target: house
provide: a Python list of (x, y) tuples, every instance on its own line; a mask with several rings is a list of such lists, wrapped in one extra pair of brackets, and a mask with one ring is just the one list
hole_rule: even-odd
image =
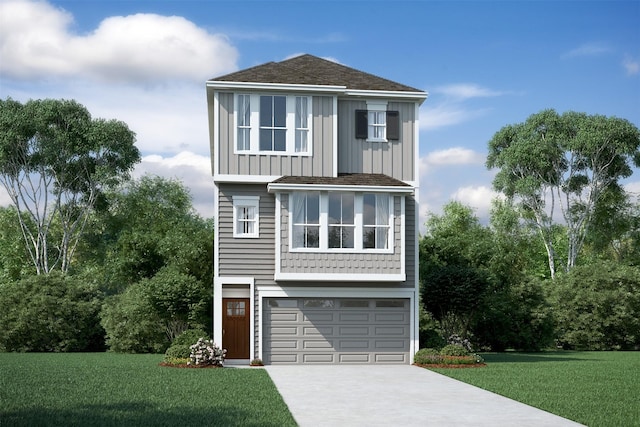
[(258, 357), (268, 364), (410, 363), (418, 345), (418, 127), (419, 107), (427, 96), (426, 92), (311, 55), (302, 55), (279, 62), (271, 62), (209, 80), (206, 84), (215, 205), (214, 290), (214, 341), (227, 349), (227, 363), (246, 363)]

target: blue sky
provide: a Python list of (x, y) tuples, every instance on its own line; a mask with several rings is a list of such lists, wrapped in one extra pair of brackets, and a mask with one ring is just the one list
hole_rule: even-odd
[[(428, 212), (438, 213), (448, 200), (459, 200), (474, 207), (479, 217), (486, 218), (492, 196), (491, 183), (493, 173), (484, 167), (488, 140), (504, 125), (520, 122), (542, 109), (570, 110), (625, 118), (640, 127), (640, 1), (320, 1), (174, 1), (0, 0), (0, 96), (25, 101), (31, 98), (72, 98), (87, 106), (95, 117), (123, 119), (137, 134), (138, 145), (144, 157), (135, 174), (153, 173), (182, 179), (191, 190), (196, 208), (206, 217), (213, 213), (204, 82), (209, 78), (270, 61), (279, 61), (300, 53), (308, 53), (425, 90), (430, 95), (421, 108), (420, 147), (422, 223)], [(640, 194), (640, 170), (625, 182), (629, 190)], [(0, 190), (0, 205), (9, 201)]]

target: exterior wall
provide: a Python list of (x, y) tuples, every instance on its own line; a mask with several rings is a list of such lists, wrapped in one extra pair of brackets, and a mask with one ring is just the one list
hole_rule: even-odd
[(404, 255), (404, 249), (401, 245), (402, 220), (401, 215), (401, 200), (399, 196), (394, 196), (394, 248), (393, 253), (386, 254), (380, 253), (305, 252), (289, 252), (289, 212), (288, 207), (289, 195), (282, 194), (281, 199), (282, 206), (281, 213), (281, 232), (280, 269), (282, 273), (301, 273), (317, 275), (326, 274), (345, 274), (344, 279), (348, 280), (349, 274), (401, 274), (401, 259)]
[(362, 139), (355, 139), (355, 111), (359, 109), (366, 109), (366, 101), (338, 100), (338, 173), (381, 173), (403, 181), (414, 181), (418, 178), (415, 168), (415, 157), (417, 140), (414, 129), (416, 109), (414, 102), (388, 102), (387, 110), (399, 110), (400, 120), (400, 140), (383, 143), (377, 142), (368, 142)]
[[(234, 110), (234, 94), (230, 92), (218, 92), (218, 115), (212, 114), (214, 93), (212, 89), (208, 89), (210, 119), (211, 127), (217, 125), (217, 130), (210, 130), (211, 145), (213, 148), (216, 135), (219, 142), (219, 151), (212, 150), (212, 168), (216, 161), (218, 174), (225, 175), (232, 175), (281, 176), (285, 175), (308, 176), (333, 176), (333, 143), (334, 109), (333, 97), (327, 96), (313, 96), (312, 101), (313, 118), (312, 127), (312, 155), (294, 156), (290, 155), (246, 154), (234, 154), (235, 133), (233, 116)], [(215, 123), (211, 120), (213, 115)]]

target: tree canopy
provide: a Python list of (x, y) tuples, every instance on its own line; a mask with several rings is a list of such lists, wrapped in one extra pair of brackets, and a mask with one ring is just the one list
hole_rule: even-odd
[(6, 189), (17, 212), (26, 247), (37, 274), (48, 273), (56, 268), (67, 272), (90, 212), (103, 190), (114, 186), (126, 178), (140, 158), (140, 153), (134, 145), (135, 135), (125, 123), (115, 120), (93, 119), (85, 107), (73, 100), (31, 100), (23, 104), (12, 99), (0, 100), (0, 181)]
[(625, 199), (626, 195), (619, 181), (632, 175), (632, 164), (640, 166), (640, 130), (625, 119), (572, 112), (560, 114), (553, 110), (544, 110), (529, 117), (525, 122), (503, 127), (490, 140), (486, 167), (499, 169), (493, 181), (494, 188), (518, 203), (522, 216), (537, 228), (545, 244), (551, 276), (555, 278), (557, 254), (554, 245), (553, 231), (558, 209), (567, 228), (567, 244), (566, 267), (567, 272), (574, 266), (598, 211), (606, 208), (606, 204), (617, 206)]

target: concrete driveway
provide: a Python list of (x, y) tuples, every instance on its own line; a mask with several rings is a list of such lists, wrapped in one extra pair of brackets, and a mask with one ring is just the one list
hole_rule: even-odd
[(404, 365), (355, 365), (351, 366), (339, 365), (272, 365), (265, 367), (297, 422), (301, 426), (447, 426), (551, 426), (555, 427), (576, 426), (580, 424), (419, 367)]

